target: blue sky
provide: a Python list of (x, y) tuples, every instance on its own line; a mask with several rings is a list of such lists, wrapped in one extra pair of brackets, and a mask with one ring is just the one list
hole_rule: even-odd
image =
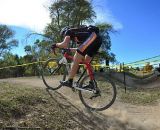
[(27, 28), (25, 28), (17, 26), (9, 26), (13, 31), (14, 29), (15, 34), (14, 38), (16, 38), (19, 42), (19, 44), (17, 48), (16, 46), (13, 50), (12, 48), (12, 53), (17, 54), (20, 56), (22, 56), (26, 55), (25, 50), (24, 52), (24, 47), (27, 45), (33, 45), (34, 41), (40, 37), (35, 35), (29, 36), (29, 34), (33, 33), (31, 32), (35, 32), (34, 30)]
[[(111, 34), (112, 48), (112, 52), (116, 54), (116, 57), (119, 62), (124, 62), (126, 63), (135, 61), (155, 56), (160, 54), (160, 7), (159, 9), (160, 1), (158, 0), (93, 0), (93, 5), (95, 10), (97, 14), (97, 22), (106, 22), (111, 23), (118, 32)], [(16, 33), (15, 38), (18, 38), (20, 43), (19, 47), (12, 51), (20, 55), (24, 55), (24, 46), (30, 42), (25, 42), (25, 37), (28, 32), (35, 31), (41, 31), (45, 25), (49, 21), (47, 16), (46, 18), (47, 11), (44, 13), (40, 13), (40, 16), (36, 19), (37, 15), (34, 19), (34, 14), (31, 5), (30, 7), (30, 14), (28, 14), (28, 7), (19, 9), (25, 14), (23, 19), (22, 15), (16, 16), (16, 22), (11, 19), (7, 19), (9, 16), (7, 18), (1, 17), (4, 14), (0, 13), (0, 22), (0, 23), (10, 25)], [(35, 3), (41, 1), (37, 10), (43, 8), (39, 8), (40, 4), (44, 4), (47, 0), (34, 0)], [(17, 2), (23, 1), (22, 4), (27, 0), (12, 0), (14, 3)], [(3, 2), (7, 2), (7, 0), (0, 0), (0, 5), (4, 4)], [(29, 1), (32, 3), (32, 0), (29, 0), (25, 4), (29, 5)], [(0, 12), (4, 12), (5, 8), (2, 11), (0, 6)], [(35, 5), (34, 3), (33, 9), (35, 9)], [(42, 18), (41, 14), (45, 15)], [(14, 11), (14, 6), (12, 6)], [(30, 21), (27, 19), (32, 19)], [(20, 12), (16, 11), (15, 13)]]
[(160, 7), (159, 9), (160, 1), (158, 0), (110, 0), (106, 2), (107, 8), (111, 11), (113, 15), (123, 26), (123, 27), (119, 32), (118, 34), (112, 35), (112, 48), (113, 52), (117, 55), (117, 59), (119, 59), (119, 61), (129, 62), (147, 58), (150, 57), (157, 56), (155, 55), (160, 55), (160, 16)]

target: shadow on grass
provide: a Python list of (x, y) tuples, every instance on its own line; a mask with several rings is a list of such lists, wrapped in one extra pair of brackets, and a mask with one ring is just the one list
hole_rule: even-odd
[(86, 110), (84, 111), (79, 108), (71, 103), (71, 102), (60, 93), (56, 91), (54, 91), (54, 92), (47, 89), (46, 89), (48, 93), (51, 97), (59, 106), (61, 108), (69, 115), (71, 119), (77, 123), (83, 130), (146, 130), (146, 129), (140, 126), (136, 126), (136, 128), (135, 128), (134, 124), (131, 123), (127, 121), (125, 122), (121, 120), (114, 116), (113, 117), (104, 115), (99, 112), (93, 111), (91, 111), (86, 108)]

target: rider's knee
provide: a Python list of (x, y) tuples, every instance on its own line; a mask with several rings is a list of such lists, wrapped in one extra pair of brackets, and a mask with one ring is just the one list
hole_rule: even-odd
[(74, 56), (74, 62), (78, 62), (78, 63), (82, 61), (84, 58), (85, 57), (76, 52)]
[(93, 58), (87, 55), (85, 57), (85, 62), (90, 63), (92, 59)]

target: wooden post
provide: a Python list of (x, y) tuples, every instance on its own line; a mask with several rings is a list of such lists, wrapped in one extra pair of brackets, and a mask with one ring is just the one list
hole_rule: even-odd
[(123, 62), (123, 70), (124, 80), (125, 92), (126, 94), (126, 88), (127, 90), (126, 83), (126, 74), (124, 64)]

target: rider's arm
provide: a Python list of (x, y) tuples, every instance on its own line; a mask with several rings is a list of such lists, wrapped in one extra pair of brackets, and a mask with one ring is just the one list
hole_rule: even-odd
[(67, 48), (70, 41), (70, 36), (65, 36), (64, 40), (62, 40), (64, 41), (60, 43), (56, 43), (56, 46), (59, 48)]

